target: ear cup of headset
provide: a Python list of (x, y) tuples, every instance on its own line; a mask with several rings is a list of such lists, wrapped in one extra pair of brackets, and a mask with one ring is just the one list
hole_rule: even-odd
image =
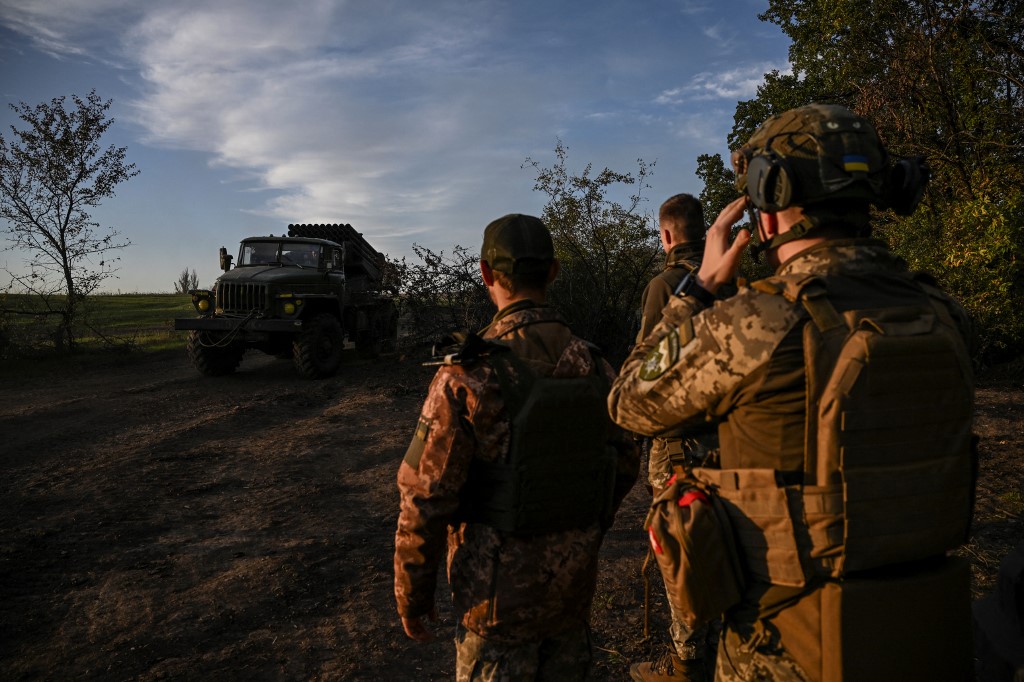
[(883, 186), (882, 195), (882, 200), (885, 206), (892, 209), (897, 215), (908, 216), (912, 214), (923, 197), (924, 191), (930, 176), (930, 171), (923, 156), (900, 159), (890, 167)]
[(757, 155), (750, 159), (747, 171), (747, 192), (754, 206), (765, 212), (777, 212), (790, 206), (793, 198), (793, 176), (785, 159), (773, 153)]

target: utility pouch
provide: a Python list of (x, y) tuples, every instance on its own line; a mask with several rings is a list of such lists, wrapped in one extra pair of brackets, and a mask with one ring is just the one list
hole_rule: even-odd
[(645, 522), (645, 526), (675, 614), (691, 629), (720, 616), (739, 601), (743, 590), (742, 573), (729, 521), (721, 502), (713, 492), (695, 482), (675, 475), (670, 479), (668, 487), (654, 499)]
[(973, 680), (973, 646), (970, 615), (970, 569), (967, 561), (959, 556), (889, 568), (884, 577), (847, 577), (841, 581), (830, 581), (768, 619), (780, 633), (782, 646), (814, 681), (874, 682), (878, 680)]

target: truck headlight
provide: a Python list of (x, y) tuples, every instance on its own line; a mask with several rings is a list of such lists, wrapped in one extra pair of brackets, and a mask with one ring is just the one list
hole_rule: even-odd
[(303, 302), (302, 298), (297, 297), (291, 293), (282, 293), (277, 295), (277, 299), (279, 300), (281, 313), (285, 316), (292, 316), (297, 314), (301, 309)]
[(211, 291), (207, 290), (193, 290), (191, 293), (192, 302), (194, 307), (199, 314), (207, 314), (213, 306), (213, 296)]

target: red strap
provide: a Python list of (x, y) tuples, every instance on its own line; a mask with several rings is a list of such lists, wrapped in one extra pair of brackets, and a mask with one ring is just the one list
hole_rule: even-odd
[(703, 492), (696, 489), (690, 489), (681, 497), (679, 499), (677, 503), (679, 507), (683, 507), (690, 506), (695, 501), (699, 501), (705, 504), (709, 504), (709, 497)]
[(649, 539), (652, 547), (655, 552), (660, 555), (663, 554), (663, 550), (660, 544), (656, 538), (653, 528), (648, 528)]

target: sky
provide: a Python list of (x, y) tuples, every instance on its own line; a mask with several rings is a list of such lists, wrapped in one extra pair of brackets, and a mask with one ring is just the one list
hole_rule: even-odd
[[(789, 41), (776, 26), (757, 20), (768, 0), (295, 0), (160, 0), (0, 0), (0, 131), (10, 139), (10, 125), (23, 126), (8, 104), (35, 104), (96, 90), (116, 119), (102, 143), (127, 148), (127, 158), (140, 172), (91, 213), (104, 229), (113, 228), (133, 244), (122, 251), (117, 277), (104, 282), (103, 292), (170, 292), (183, 269), (195, 269), (204, 287), (218, 277), (218, 248), (236, 253), (240, 238), (285, 232), (290, 222), (349, 222), (381, 253), (414, 260), (413, 243), (449, 253), (455, 244), (478, 250), (485, 224), (510, 212), (540, 215), (546, 197), (534, 189), (535, 172), (526, 159), (551, 168), (559, 140), (567, 149), (567, 169), (577, 175), (588, 165), (636, 174), (638, 158), (654, 166), (642, 209), (655, 215), (662, 200), (678, 192), (700, 193), (695, 161), (701, 153), (726, 153), (737, 101), (753, 98), (765, 72), (786, 69)], [(0, 250), (0, 267), (21, 272), (26, 253)]]

